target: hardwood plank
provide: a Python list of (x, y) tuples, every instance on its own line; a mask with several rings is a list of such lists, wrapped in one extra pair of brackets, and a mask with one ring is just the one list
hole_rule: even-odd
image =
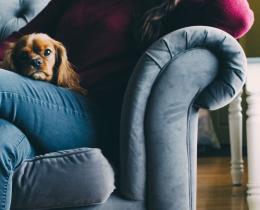
[(245, 174), (243, 178), (243, 182), (242, 186), (232, 186), (230, 172), (230, 157), (211, 157), (209, 158), (198, 158), (198, 177), (197, 182), (198, 186), (197, 201), (197, 210), (248, 210), (246, 199), (246, 192), (247, 174), (245, 169)]

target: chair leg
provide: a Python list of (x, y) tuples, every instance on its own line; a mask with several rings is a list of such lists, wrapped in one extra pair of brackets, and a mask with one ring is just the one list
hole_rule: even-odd
[(242, 99), (241, 98), (241, 94), (239, 94), (235, 99), (229, 106), (229, 132), (230, 136), (231, 152), (231, 172), (232, 184), (235, 185), (241, 185), (242, 181), (242, 177), (244, 169), (243, 163), (242, 150), (242, 110), (241, 103)]
[(259, 110), (260, 104), (260, 97), (259, 93), (255, 94), (251, 92), (249, 93), (248, 91), (247, 103), (248, 101), (248, 108), (247, 113), (248, 117), (247, 122), (247, 139), (248, 161), (248, 182), (247, 201), (249, 206), (249, 210), (259, 210), (260, 208), (260, 152), (260, 108)]

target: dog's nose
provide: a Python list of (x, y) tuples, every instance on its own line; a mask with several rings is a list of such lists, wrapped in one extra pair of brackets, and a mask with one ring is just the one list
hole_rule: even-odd
[(40, 67), (42, 63), (43, 62), (39, 59), (32, 59), (31, 64), (34, 68), (38, 70)]

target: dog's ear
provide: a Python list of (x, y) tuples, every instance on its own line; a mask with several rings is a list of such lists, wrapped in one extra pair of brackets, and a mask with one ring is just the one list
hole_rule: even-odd
[(13, 58), (14, 54), (15, 43), (11, 42), (7, 42), (9, 43), (6, 43), (6, 48), (4, 54), (3, 62), (1, 63), (1, 67), (8, 70), (15, 70), (14, 62)]
[(74, 70), (72, 67), (71, 63), (68, 61), (67, 52), (65, 48), (62, 43), (58, 42), (59, 41), (54, 41), (54, 43), (56, 50), (56, 62), (55, 66), (56, 70), (56, 80), (57, 84), (63, 87), (64, 87), (75, 90), (83, 94), (86, 94), (86, 90), (81, 87), (80, 85), (79, 76)]

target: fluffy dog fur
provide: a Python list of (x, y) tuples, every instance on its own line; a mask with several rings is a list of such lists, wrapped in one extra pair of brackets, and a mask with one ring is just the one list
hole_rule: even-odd
[(66, 50), (63, 44), (53, 39), (46, 34), (36, 33), (22, 36), (17, 42), (13, 43), (8, 43), (3, 62), (1, 63), (1, 67), (5, 69), (10, 70), (37, 80), (47, 81), (57, 85), (77, 91), (85, 95), (86, 90), (81, 87), (79, 81), (79, 77), (68, 60)]

